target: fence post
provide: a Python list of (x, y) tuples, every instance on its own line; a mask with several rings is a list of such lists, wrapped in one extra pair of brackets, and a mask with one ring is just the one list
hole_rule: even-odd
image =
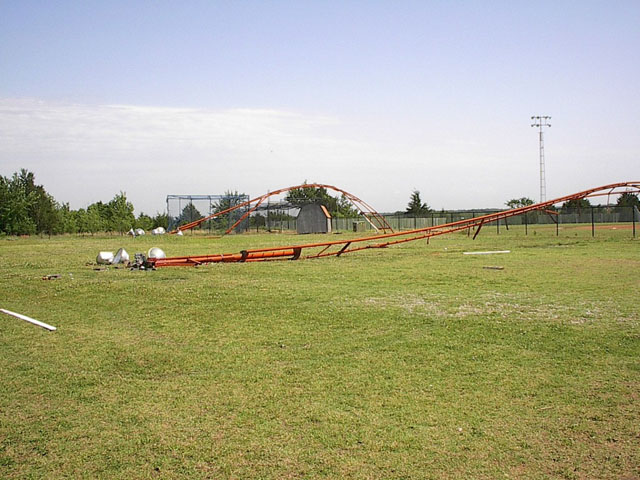
[(592, 237), (596, 236), (595, 235), (595, 231), (594, 216), (594, 208), (595, 207), (591, 206), (591, 215)]

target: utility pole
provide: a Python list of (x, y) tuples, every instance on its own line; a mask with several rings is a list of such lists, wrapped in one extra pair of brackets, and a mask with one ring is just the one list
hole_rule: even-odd
[(549, 120), (552, 118), (549, 116), (532, 116), (531, 119), (533, 122), (530, 127), (539, 127), (539, 142), (540, 176), (540, 202), (546, 201), (546, 190), (545, 167), (544, 148), (543, 131), (543, 127), (551, 127)]

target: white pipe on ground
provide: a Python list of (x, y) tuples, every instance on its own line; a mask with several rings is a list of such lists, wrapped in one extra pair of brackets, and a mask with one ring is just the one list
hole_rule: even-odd
[(4, 309), (0, 309), (0, 312), (10, 315), (28, 322), (46, 329), (50, 331), (55, 331), (56, 327), (50, 325), (27, 316)]

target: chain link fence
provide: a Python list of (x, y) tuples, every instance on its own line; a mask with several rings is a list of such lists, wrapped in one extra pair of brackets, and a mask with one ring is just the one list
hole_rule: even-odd
[[(503, 219), (498, 226), (495, 221), (486, 223), (485, 227), (493, 225), (494, 227), (507, 226), (561, 225), (584, 224), (595, 226), (599, 224), (631, 224), (635, 236), (636, 224), (640, 224), (640, 211), (635, 206), (596, 206), (578, 209), (562, 209), (548, 212), (536, 211), (513, 217), (508, 218), (506, 226)], [(402, 214), (383, 214), (387, 222), (395, 231), (411, 230), (441, 225), (500, 212), (501, 210), (471, 210), (469, 211), (447, 211), (433, 212), (421, 217), (415, 217)], [(355, 218), (332, 218), (332, 231), (368, 232), (374, 230), (372, 226), (360, 216)], [(296, 231), (296, 220), (293, 215), (285, 218), (273, 218), (259, 230), (284, 231)]]
[[(237, 205), (247, 202), (249, 199), (249, 195), (168, 195), (166, 200), (167, 206), (169, 230), (173, 230), (180, 226), (203, 218)], [(238, 209), (213, 219), (204, 222), (196, 229), (211, 232), (222, 232), (231, 226), (246, 213), (248, 207)], [(249, 222), (246, 218), (234, 231), (243, 233), (249, 226)]]

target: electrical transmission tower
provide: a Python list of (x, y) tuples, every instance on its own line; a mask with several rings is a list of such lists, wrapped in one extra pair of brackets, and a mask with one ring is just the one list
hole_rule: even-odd
[(545, 167), (544, 147), (543, 132), (543, 127), (551, 127), (549, 120), (552, 118), (549, 116), (532, 116), (531, 119), (533, 122), (530, 127), (539, 127), (539, 146), (540, 168), (540, 202), (546, 201), (546, 190)]

